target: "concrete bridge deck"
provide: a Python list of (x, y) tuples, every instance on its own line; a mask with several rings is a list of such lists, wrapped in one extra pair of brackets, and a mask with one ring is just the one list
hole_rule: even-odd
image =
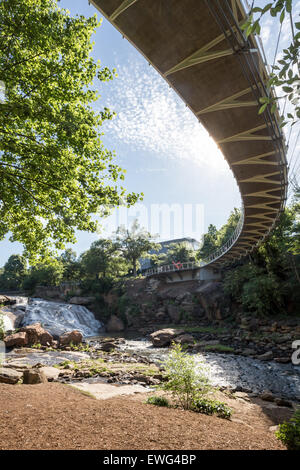
[[(262, 52), (256, 37), (252, 36), (247, 39), (240, 27), (247, 17), (244, 2), (238, 0), (92, 0), (92, 4), (135, 46), (178, 94), (217, 143), (229, 165), (238, 184), (243, 204), (243, 215), (231, 240), (205, 260), (204, 264), (216, 268), (229, 261), (242, 257), (263, 241), (275, 225), (285, 205), (288, 181), (285, 142), (279, 123), (278, 111), (272, 114), (268, 106), (263, 114), (257, 114), (261, 105), (259, 99), (267, 95), (266, 83), (268, 78)], [(216, 199), (219, 197), (216, 187)]]

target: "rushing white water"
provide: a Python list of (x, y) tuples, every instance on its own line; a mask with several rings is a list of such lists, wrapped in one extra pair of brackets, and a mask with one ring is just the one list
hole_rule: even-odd
[(47, 301), (40, 299), (32, 299), (26, 306), (25, 314), (22, 320), (22, 326), (26, 326), (38, 322), (55, 337), (56, 337), (67, 331), (76, 330), (74, 329), (81, 331), (84, 336), (93, 336), (98, 334), (102, 327), (102, 323), (95, 318), (94, 314), (85, 307), (78, 305), (53, 302)]
[(4, 314), (5, 315), (2, 315), (4, 331), (14, 330), (13, 329), (13, 324), (12, 320), (8, 316)]

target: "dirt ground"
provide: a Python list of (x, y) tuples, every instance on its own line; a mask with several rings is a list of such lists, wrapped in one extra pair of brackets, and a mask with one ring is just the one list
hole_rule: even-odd
[(292, 412), (287, 408), (261, 407), (262, 403), (249, 401), (241, 398), (225, 400), (235, 410), (231, 421), (219, 418), (177, 409), (162, 408), (144, 403), (147, 394), (143, 394), (100, 400), (84, 395), (80, 391), (56, 382), (36, 385), (14, 385), (0, 384), (0, 449), (64, 449), (131, 450), (142, 449), (146, 450), (245, 449), (281, 449), (285, 448), (275, 437), (269, 428), (289, 417)]

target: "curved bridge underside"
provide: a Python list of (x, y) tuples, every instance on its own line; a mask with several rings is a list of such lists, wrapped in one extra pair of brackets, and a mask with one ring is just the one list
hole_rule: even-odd
[[(234, 175), (239, 187), (243, 204), (242, 217), (234, 234), (227, 244), (202, 262), (201, 266), (209, 264), (216, 268), (229, 261), (242, 257), (264, 240), (276, 223), (286, 201), (287, 187), (287, 168), (284, 139), (279, 124), (279, 113), (271, 114), (269, 107), (259, 116), (260, 98), (268, 95), (265, 85), (268, 77), (261, 51), (255, 37), (246, 38), (240, 28), (246, 17), (243, 1), (237, 0), (90, 0), (93, 5), (142, 53), (147, 60), (163, 77), (184, 101), (219, 146)], [(157, 270), (152, 270), (150, 274), (156, 274)], [(216, 199), (219, 197), (216, 187)]]

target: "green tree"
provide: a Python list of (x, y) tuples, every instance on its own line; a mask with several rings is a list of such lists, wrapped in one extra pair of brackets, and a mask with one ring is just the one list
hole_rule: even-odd
[[(83, 271), (88, 277), (93, 277), (97, 280), (100, 277), (114, 276), (120, 274), (120, 271), (124, 270), (124, 260), (120, 258), (120, 253), (117, 244), (108, 239), (101, 239), (92, 243), (91, 248), (81, 255), (81, 263)], [(125, 268), (125, 273), (128, 269), (128, 264)]]
[(204, 364), (198, 364), (196, 365), (194, 357), (183, 350), (181, 344), (174, 344), (166, 360), (161, 362), (165, 370), (164, 374), (166, 381), (162, 382), (159, 388), (172, 394), (178, 405), (186, 409), (191, 409), (195, 400), (211, 391), (212, 388), (209, 381), (206, 368)]
[(200, 249), (197, 254), (197, 258), (200, 259), (204, 259), (212, 253), (217, 249), (217, 233), (218, 235), (217, 229), (214, 224), (210, 224), (208, 227), (208, 231), (207, 233), (203, 235), (202, 244), (201, 248)]
[(167, 253), (166, 253), (164, 258), (162, 264), (170, 264), (179, 262), (183, 263), (196, 261), (195, 260), (196, 251), (192, 249), (188, 242), (181, 242), (179, 243), (173, 243), (169, 245)]
[(29, 291), (33, 291), (37, 285), (48, 286), (56, 286), (60, 284), (63, 278), (64, 268), (63, 263), (59, 259), (53, 258), (51, 259), (47, 257), (43, 262), (40, 262), (32, 266), (28, 274), (24, 280), (23, 285), (24, 289)]
[(129, 262), (133, 271), (133, 275), (136, 276), (139, 265), (139, 258), (144, 258), (151, 257), (150, 250), (154, 250), (158, 251), (161, 247), (160, 245), (153, 241), (153, 236), (148, 232), (140, 227), (136, 219), (129, 230), (124, 226), (120, 226), (117, 230), (114, 235), (114, 241), (118, 247), (123, 256), (125, 260)]
[(221, 247), (224, 244), (228, 241), (233, 234), (239, 221), (241, 216), (241, 212), (240, 209), (234, 208), (235, 209), (231, 212), (227, 221), (221, 228), (218, 232), (217, 237), (217, 246)]
[(19, 289), (25, 277), (27, 270), (27, 262), (24, 256), (18, 255), (11, 255), (6, 263), (5, 263), (3, 271), (0, 277), (0, 285), (2, 289)]
[(112, 79), (114, 72), (94, 61), (90, 54), (92, 50), (91, 36), (99, 25), (96, 15), (90, 18), (82, 16), (71, 17), (68, 11), (57, 7), (57, 0), (10, 0), (0, 2), (0, 81), (5, 87), (5, 98), (0, 101), (0, 239), (10, 232), (10, 240), (23, 243), (26, 253), (33, 257), (39, 254), (45, 255), (54, 248), (63, 249), (65, 242), (75, 242), (75, 229), (95, 232), (98, 226), (91, 215), (96, 213), (107, 214), (109, 206), (118, 206), (123, 198), (128, 206), (135, 203), (138, 197), (135, 193), (127, 194), (120, 184), (124, 177), (124, 171), (114, 161), (114, 153), (104, 148), (101, 139), (103, 122), (112, 118), (114, 114), (105, 107), (99, 113), (92, 110), (92, 104), (100, 97), (95, 88), (96, 80), (102, 83)]
[(254, 33), (260, 34), (261, 28), (261, 20), (264, 15), (269, 14), (274, 18), (278, 17), (281, 26), (286, 17), (289, 17), (290, 25), (290, 43), (288, 47), (281, 52), (280, 58), (272, 67), (272, 72), (269, 80), (267, 84), (268, 92), (267, 96), (261, 98), (261, 106), (259, 113), (264, 112), (267, 106), (271, 106), (271, 110), (274, 114), (277, 108), (276, 103), (278, 99), (272, 92), (272, 86), (280, 87), (283, 93), (282, 97), (288, 99), (292, 106), (293, 112), (288, 112), (286, 116), (282, 116), (282, 126), (286, 123), (288, 117), (294, 124), (300, 119), (300, 104), (299, 59), (300, 35), (300, 21), (293, 22), (292, 15), (292, 10), (293, 0), (274, 0), (261, 7), (257, 6), (257, 1), (253, 3), (248, 19), (242, 26), (248, 36)]
[(82, 273), (82, 267), (79, 261), (77, 258), (76, 252), (70, 248), (68, 248), (60, 255), (59, 260), (62, 262), (64, 271), (63, 272), (63, 280), (66, 281), (76, 281), (80, 280)]
[(285, 208), (277, 225), (262, 245), (257, 248), (247, 257), (236, 265), (231, 266), (225, 273), (224, 284), (224, 291), (234, 299), (241, 303), (245, 311), (251, 311), (263, 314), (286, 313), (288, 306), (294, 314), (300, 311), (300, 293), (299, 289), (300, 279), (300, 258), (299, 254), (300, 218), (300, 210), (299, 195), (295, 194), (294, 200), (291, 206)]
[(228, 241), (233, 234), (240, 219), (241, 215), (240, 209), (234, 208), (229, 217), (226, 223), (218, 230), (214, 225), (210, 224), (208, 228), (208, 232), (203, 236), (203, 243), (200, 249), (197, 254), (197, 258), (201, 260), (206, 258), (216, 250)]

